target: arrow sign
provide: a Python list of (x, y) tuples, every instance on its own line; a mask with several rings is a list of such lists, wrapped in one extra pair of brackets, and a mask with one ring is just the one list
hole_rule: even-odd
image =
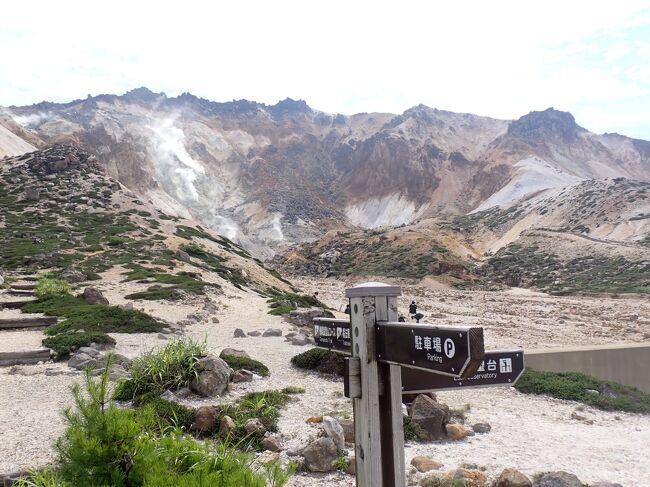
[(349, 321), (344, 319), (335, 319), (327, 318), (321, 319), (315, 318), (314, 333), (315, 344), (320, 347), (325, 348), (338, 350), (346, 352), (350, 354), (352, 349), (351, 340), (351, 326)]
[(397, 323), (384, 323), (378, 322), (376, 326), (376, 352), (378, 361), (416, 368), (452, 377), (464, 377), (469, 374), (473, 374), (480, 365), (484, 355), (483, 329), (479, 327), (454, 327)]
[(477, 370), (474, 374), (464, 378), (458, 378), (446, 376), (411, 368), (402, 367), (402, 385), (403, 393), (422, 393), (431, 391), (467, 388), (502, 386), (513, 386), (525, 370), (523, 349), (505, 351), (487, 351)]

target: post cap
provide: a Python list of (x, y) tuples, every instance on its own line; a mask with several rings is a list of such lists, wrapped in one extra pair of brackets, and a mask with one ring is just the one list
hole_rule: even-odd
[(358, 284), (351, 288), (346, 289), (346, 297), (351, 298), (355, 297), (378, 296), (397, 296), (401, 295), (401, 287), (396, 285), (391, 285), (379, 282), (366, 282)]

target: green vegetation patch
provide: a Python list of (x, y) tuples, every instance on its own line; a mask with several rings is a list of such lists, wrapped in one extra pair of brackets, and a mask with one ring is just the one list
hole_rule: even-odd
[(650, 395), (634, 387), (622, 385), (616, 382), (606, 381), (584, 374), (575, 372), (542, 372), (531, 369), (527, 369), (514, 387), (522, 393), (548, 395), (555, 398), (576, 401), (604, 410), (650, 414)]
[(263, 377), (267, 377), (269, 374), (269, 368), (261, 362), (250, 358), (230, 355), (220, 354), (220, 357), (235, 371), (243, 369), (254, 372)]
[(218, 287), (218, 285), (207, 283), (202, 281), (198, 273), (182, 271), (176, 274), (172, 274), (163, 270), (155, 268), (148, 268), (135, 264), (131, 264), (127, 266), (131, 269), (123, 275), (126, 276), (123, 282), (134, 281), (141, 281), (168, 285), (168, 287), (154, 286), (149, 287), (146, 291), (131, 294), (124, 296), (128, 299), (145, 299), (149, 300), (166, 299), (171, 299), (173, 295), (172, 290), (175, 289), (181, 290), (191, 294), (198, 295), (205, 294), (205, 287)]
[(248, 280), (239, 269), (230, 267), (224, 264), (227, 259), (207, 251), (204, 247), (193, 242), (180, 246), (180, 249), (186, 252), (191, 256), (196, 258), (202, 261), (204, 269), (217, 273), (221, 277), (241, 289), (249, 284)]
[(88, 346), (92, 343), (107, 345), (115, 345), (115, 340), (107, 334), (99, 332), (76, 332), (72, 331), (45, 338), (42, 342), (44, 346), (53, 350), (56, 354), (56, 360), (62, 360), (67, 359), (71, 355), (72, 351), (84, 346)]
[(295, 366), (302, 369), (311, 370), (326, 374), (333, 374), (343, 376), (344, 370), (345, 356), (332, 351), (319, 348), (313, 348), (291, 358), (291, 363)]
[[(266, 301), (271, 309), (268, 314), (280, 316), (300, 308), (319, 307), (328, 310), (328, 307), (314, 296), (311, 296), (306, 294), (286, 293), (274, 290), (269, 290), (268, 294), (272, 297)], [(335, 317), (330, 311), (326, 311), (324, 316), (331, 317)]]
[(197, 342), (191, 339), (179, 339), (169, 343), (162, 347), (145, 353), (133, 361), (127, 377), (120, 380), (115, 389), (114, 398), (120, 400), (132, 400), (144, 395), (158, 396), (167, 390), (176, 390), (189, 384), (192, 379), (196, 377), (198, 360), (207, 352), (207, 344), (203, 342)]

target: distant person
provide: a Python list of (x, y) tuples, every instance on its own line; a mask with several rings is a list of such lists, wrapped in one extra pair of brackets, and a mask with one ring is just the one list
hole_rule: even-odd
[(345, 314), (350, 315), (351, 313), (350, 304), (347, 304), (344, 311)]
[(417, 306), (414, 300), (412, 302), (409, 307), (409, 314), (411, 317), (413, 319), (417, 313)]
[(405, 317), (402, 315), (400, 315), (398, 319), (398, 322), (405, 323), (406, 321)]
[(415, 320), (416, 318), (416, 323), (419, 323), (420, 321), (420, 319), (424, 318), (424, 315), (421, 313), (416, 313), (413, 317)]
[(316, 292), (314, 292), (312, 297), (318, 302), (319, 301), (318, 294), (319, 294), (317, 290)]

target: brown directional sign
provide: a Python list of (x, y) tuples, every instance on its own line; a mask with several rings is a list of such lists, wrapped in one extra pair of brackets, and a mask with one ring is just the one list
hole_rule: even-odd
[(316, 345), (320, 347), (351, 353), (351, 326), (349, 320), (325, 319), (315, 319), (314, 330), (314, 337)]
[(483, 329), (479, 327), (453, 327), (406, 323), (384, 323), (378, 322), (376, 326), (376, 354), (378, 361), (426, 370), (435, 373), (455, 377), (464, 377), (475, 372), (484, 357)]
[(457, 378), (433, 373), (417, 369), (401, 367), (403, 393), (421, 393), (431, 391), (464, 388), (504, 386), (513, 386), (525, 370), (523, 350), (510, 350), (506, 351), (486, 351), (484, 357), (475, 373), (464, 378)]

